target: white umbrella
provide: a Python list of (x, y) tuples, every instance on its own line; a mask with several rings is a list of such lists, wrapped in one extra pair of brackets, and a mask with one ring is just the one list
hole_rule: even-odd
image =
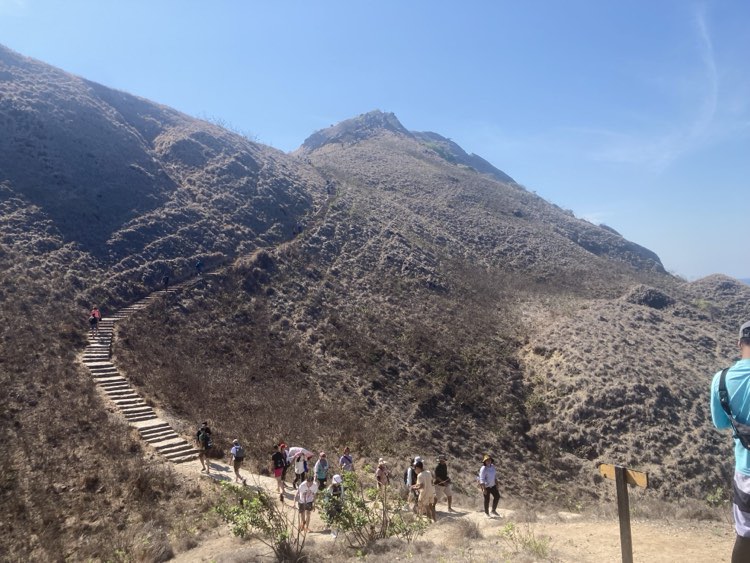
[(303, 453), (304, 457), (309, 457), (314, 456), (313, 452), (304, 448), (300, 447), (289, 447), (288, 450), (288, 459), (292, 459), (298, 455), (299, 453)]

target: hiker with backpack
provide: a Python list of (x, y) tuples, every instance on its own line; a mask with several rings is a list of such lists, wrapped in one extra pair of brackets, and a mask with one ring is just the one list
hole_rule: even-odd
[(750, 427), (746, 426), (750, 423), (750, 320), (740, 327), (738, 345), (741, 357), (732, 366), (716, 373), (713, 378), (711, 386), (710, 406), (713, 424), (717, 429), (733, 428), (735, 467), (733, 482), (733, 512), (736, 536), (731, 562), (737, 563), (750, 561)]
[(409, 467), (405, 470), (403, 478), (406, 495), (405, 499), (407, 503), (412, 504), (412, 510), (416, 512), (420, 494), (419, 490), (414, 488), (417, 481), (417, 474), (414, 469), (416, 463), (422, 462), (422, 458), (419, 456), (415, 456), (411, 461)]
[(233, 446), (230, 451), (230, 453), (232, 456), (232, 460), (235, 476), (235, 482), (246, 484), (246, 480), (240, 476), (240, 469), (244, 460), (245, 456), (245, 450), (240, 444), (239, 439), (233, 439)]
[(326, 453), (323, 451), (321, 451), (318, 459), (314, 466), (314, 475), (318, 482), (320, 488), (324, 488), (326, 484), (329, 465), (327, 459)]
[(202, 468), (201, 472), (205, 472), (210, 475), (210, 464), (208, 460), (208, 453), (212, 447), (211, 430), (206, 420), (204, 421), (196, 433), (196, 437), (198, 444), (198, 449), (199, 461), (201, 462)]
[[(496, 472), (493, 459), (489, 454), (485, 454), (483, 458), (483, 464), (479, 474), (479, 483), (483, 493), (484, 501), (484, 511), (487, 518), (500, 515), (496, 511), (500, 496), (497, 485), (496, 476)], [(489, 502), (490, 494), (493, 498), (492, 513), (489, 512)]]
[(339, 459), (339, 465), (342, 472), (353, 472), (354, 470), (353, 458), (350, 452), (350, 448), (348, 446), (344, 448), (343, 455)]
[(344, 488), (342, 475), (337, 474), (332, 477), (332, 483), (326, 492), (325, 503), (324, 505), (325, 509), (326, 520), (331, 528), (331, 533), (332, 537), (336, 538), (338, 534), (338, 530), (336, 526), (337, 521), (343, 510)]
[(300, 451), (293, 459), (295, 475), (293, 482), (293, 489), (296, 490), (297, 488), (297, 483), (301, 484), (305, 482), (305, 478), (307, 471), (307, 461), (305, 458), (304, 452)]
[(274, 444), (274, 452), (271, 457), (271, 472), (277, 482), (277, 491), (279, 494), (279, 498), (283, 503), (285, 486), (282, 480), (283, 471), (286, 461), (286, 455), (280, 451), (280, 444)]
[(433, 477), (430, 471), (424, 469), (423, 461), (420, 459), (414, 463), (414, 473), (417, 475), (416, 482), (411, 488), (418, 493), (418, 499), (415, 506), (417, 514), (426, 516), (434, 522), (436, 519), (434, 497)]

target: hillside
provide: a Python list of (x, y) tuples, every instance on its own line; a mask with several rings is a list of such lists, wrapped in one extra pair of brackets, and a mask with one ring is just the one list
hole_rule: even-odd
[(115, 359), (133, 384), (187, 436), (199, 420), (210, 419), (220, 453), (235, 435), (247, 442), (253, 468), (266, 467), (270, 443), (279, 439), (334, 451), (348, 443), (364, 466), (385, 454), (399, 470), (408, 456), (449, 454), (458, 489), (468, 493), (482, 453), (492, 452), (503, 473), (503, 495), (575, 509), (613, 494), (613, 487), (595, 477), (596, 462), (621, 462), (652, 472), (653, 497), (699, 497), (729, 483), (730, 438), (709, 428), (706, 392), (710, 375), (730, 359), (737, 325), (750, 316), (750, 287), (720, 275), (687, 284), (665, 273), (658, 256), (609, 228), (593, 225), (527, 191), (504, 172), (438, 134), (408, 131), (392, 113), (370, 112), (313, 134), (290, 156), (152, 102), (98, 85), (0, 47), (0, 296), (3, 300), (0, 357), (2, 438), (7, 447), (1, 463), (4, 537), (0, 544), (11, 559), (114, 559), (117, 553), (139, 553), (145, 536), (160, 546), (190, 547), (208, 522), (212, 493), (181, 481), (105, 404), (75, 357), (83, 347), (86, 313), (93, 303), (107, 311), (158, 289), (164, 273), (178, 281), (190, 278), (197, 259), (210, 271), (177, 297), (170, 296), (119, 325)]

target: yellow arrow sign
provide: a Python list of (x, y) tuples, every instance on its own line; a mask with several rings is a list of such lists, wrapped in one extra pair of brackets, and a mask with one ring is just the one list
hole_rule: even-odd
[[(648, 488), (648, 473), (636, 471), (625, 468), (625, 473), (626, 483), (644, 488)], [(606, 464), (601, 464), (599, 467), (599, 471), (602, 476), (611, 480), (616, 480), (615, 469), (616, 465)]]

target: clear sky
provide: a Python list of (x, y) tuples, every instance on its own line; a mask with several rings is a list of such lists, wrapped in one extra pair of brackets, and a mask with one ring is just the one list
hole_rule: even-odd
[(750, 2), (746, 0), (507, 0), (466, 1), (418, 0), (270, 0), (194, 0), (0, 0), (0, 44), (89, 79), (163, 103), (195, 116), (217, 118), (282, 150), (293, 150), (313, 131), (373, 109), (394, 112), (407, 129), (436, 131), (490, 161), (532, 191), (594, 223), (606, 223), (630, 239), (657, 252), (668, 270), (692, 279), (717, 272), (750, 279), (748, 192), (750, 185)]

